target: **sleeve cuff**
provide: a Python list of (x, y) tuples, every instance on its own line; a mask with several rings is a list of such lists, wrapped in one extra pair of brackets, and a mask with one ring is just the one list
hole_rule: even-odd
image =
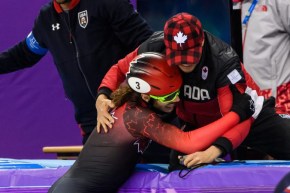
[(111, 98), (110, 96), (112, 92), (109, 88), (105, 87), (101, 87), (98, 91), (97, 95), (97, 99), (99, 95), (102, 94), (106, 95), (108, 98), (108, 99), (112, 99)]
[(223, 157), (227, 155), (227, 154), (233, 150), (233, 148), (232, 144), (230, 140), (224, 137), (220, 137), (211, 145), (213, 145), (219, 148), (220, 150), (221, 148), (222, 154), (221, 153), (220, 157)]

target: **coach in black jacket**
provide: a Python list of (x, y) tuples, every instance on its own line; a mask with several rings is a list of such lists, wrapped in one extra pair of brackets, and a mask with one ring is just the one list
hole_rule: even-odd
[(73, 102), (75, 111), (75, 117), (83, 132), (83, 144), (96, 125), (97, 114), (95, 106), (95, 102), (97, 89), (103, 77), (109, 68), (121, 58), (134, 49), (152, 34), (152, 30), (142, 18), (134, 11), (133, 7), (128, 0), (55, 0), (43, 6), (36, 20), (33, 28), (30, 34), (21, 42), (4, 52), (0, 54), (0, 73), (2, 74), (33, 66), (50, 50), (56, 66), (62, 80), (66, 95)]

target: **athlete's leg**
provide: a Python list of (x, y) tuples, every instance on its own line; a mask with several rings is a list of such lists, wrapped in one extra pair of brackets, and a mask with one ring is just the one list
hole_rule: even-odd
[(110, 193), (117, 192), (118, 188), (127, 180), (134, 169), (138, 157), (136, 149), (131, 145), (129, 146), (127, 142), (125, 143), (120, 142), (116, 143), (109, 134), (99, 134), (94, 130), (83, 148), (78, 158), (71, 168), (50, 188), (49, 193)]

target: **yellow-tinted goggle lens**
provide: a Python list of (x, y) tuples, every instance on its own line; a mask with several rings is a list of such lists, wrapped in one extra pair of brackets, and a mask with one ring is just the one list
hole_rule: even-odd
[(174, 92), (167, 95), (162, 96), (158, 96), (150, 95), (150, 97), (154, 99), (164, 103), (166, 102), (170, 102), (174, 101), (179, 94), (181, 92), (178, 90)]

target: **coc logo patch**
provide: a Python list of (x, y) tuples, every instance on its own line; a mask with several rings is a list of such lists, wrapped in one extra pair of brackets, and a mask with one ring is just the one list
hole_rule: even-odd
[(79, 24), (82, 28), (86, 28), (88, 24), (88, 14), (87, 10), (83, 11), (82, 11), (78, 13), (78, 18)]

